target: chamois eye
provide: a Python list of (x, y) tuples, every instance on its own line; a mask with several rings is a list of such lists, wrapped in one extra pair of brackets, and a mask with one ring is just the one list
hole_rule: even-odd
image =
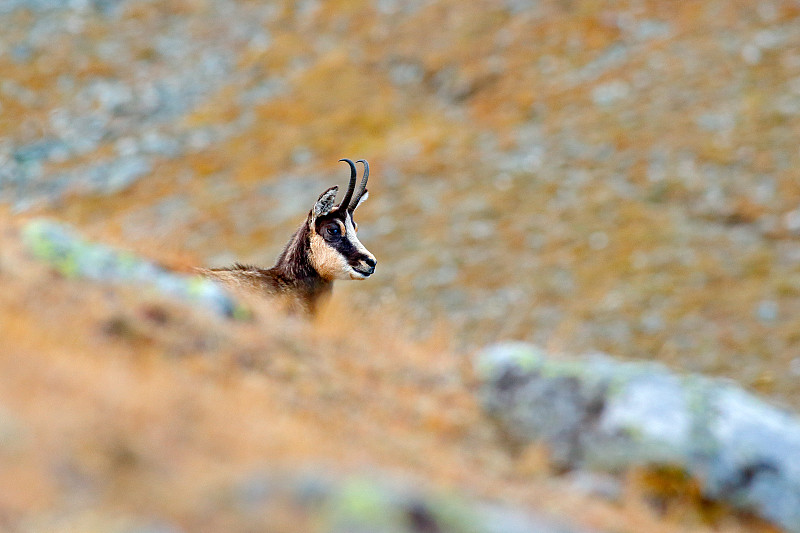
[(337, 237), (341, 235), (341, 231), (338, 225), (331, 225), (327, 227), (327, 229), (328, 234), (332, 237)]

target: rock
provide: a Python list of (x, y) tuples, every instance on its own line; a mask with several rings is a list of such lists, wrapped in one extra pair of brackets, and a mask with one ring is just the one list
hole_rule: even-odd
[(380, 482), (360, 477), (336, 479), (307, 472), (303, 474), (253, 474), (231, 488), (232, 500), (239, 509), (246, 511), (262, 510), (271, 506), (294, 509), (305, 515), (314, 517), (313, 522), (321, 525), (316, 531), (331, 533), (355, 533), (359, 532), (382, 533), (519, 533), (535, 531), (539, 533), (577, 533), (581, 530), (508, 507), (468, 500), (452, 493), (446, 494), (400, 486), (384, 480)]
[(218, 313), (229, 317), (241, 315), (244, 311), (219, 285), (199, 276), (190, 276), (170, 272), (131, 253), (117, 250), (110, 247), (85, 241), (67, 226), (50, 220), (38, 219), (27, 224), (23, 231), (24, 242), (33, 255), (51, 265), (62, 274), (68, 277), (79, 277), (103, 282), (124, 283), (146, 286), (164, 294), (207, 307)]
[(794, 415), (765, 403), (729, 382), (695, 375), (678, 375), (655, 363), (617, 361), (602, 353), (573, 360), (550, 358), (542, 349), (523, 343), (493, 345), (477, 355), (476, 368), (483, 381), (481, 394), (484, 406), (511, 440), (521, 443), (544, 441), (549, 445), (556, 465), (567, 469), (583, 467), (614, 473), (635, 466), (667, 466), (680, 468), (697, 480), (706, 496), (755, 513), (790, 532), (800, 532), (800, 419)]
[(623, 492), (623, 487), (621, 481), (612, 475), (593, 472), (585, 470), (577, 470), (568, 474), (567, 478), (573, 488), (580, 493), (598, 497), (610, 501), (617, 502), (621, 499)]
[(17, 148), (14, 152), (13, 156), (17, 163), (23, 163), (31, 161), (46, 160), (51, 159), (64, 161), (69, 154), (69, 149), (66, 144), (57, 139), (45, 139)]
[(630, 92), (630, 86), (625, 82), (621, 80), (614, 80), (596, 86), (592, 91), (592, 99), (595, 104), (603, 107), (611, 105), (626, 98)]
[(373, 532), (416, 531), (478, 532), (477, 517), (472, 509), (462, 502), (455, 499), (417, 494), (403, 494), (382, 488), (369, 481), (356, 479), (343, 484), (330, 494), (326, 520), (328, 524), (327, 531), (336, 532), (368, 531)]
[(778, 303), (774, 300), (762, 300), (758, 305), (755, 312), (756, 316), (761, 322), (769, 324), (769, 323), (773, 323), (779, 318), (779, 308)]
[(30, 45), (26, 44), (17, 44), (12, 47), (10, 56), (14, 62), (22, 64), (27, 63), (31, 60), (34, 54), (34, 50)]
[(672, 29), (669, 23), (665, 21), (652, 19), (649, 19), (640, 21), (633, 26), (632, 32), (637, 39), (644, 41), (663, 39), (670, 37), (673, 34)]

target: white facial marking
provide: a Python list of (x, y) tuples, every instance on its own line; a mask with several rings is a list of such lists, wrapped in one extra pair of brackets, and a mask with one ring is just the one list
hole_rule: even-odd
[(369, 192), (365, 191), (363, 195), (360, 197), (358, 202), (354, 208), (352, 209), (354, 210), (358, 208), (363, 202), (367, 200), (369, 196)]
[(350, 213), (347, 213), (345, 220), (345, 230), (346, 228), (345, 236), (358, 251), (370, 257), (374, 257), (372, 255), (363, 245), (358, 239), (356, 230)]
[[(310, 244), (312, 252), (311, 259), (314, 267), (323, 278), (328, 280), (341, 279), (363, 280), (367, 276), (353, 269), (349, 264), (347, 259), (315, 232), (312, 232)], [(374, 260), (374, 256), (368, 251), (358, 239), (351, 215), (347, 213), (344, 224), (343, 238), (348, 240), (353, 247), (360, 253)]]
[[(345, 223), (346, 231), (345, 235), (354, 247), (361, 253), (374, 260), (374, 256), (368, 251), (358, 239), (355, 224), (349, 212), (346, 215)], [(366, 279), (367, 276), (357, 271), (350, 267), (350, 279), (357, 280), (361, 280)]]

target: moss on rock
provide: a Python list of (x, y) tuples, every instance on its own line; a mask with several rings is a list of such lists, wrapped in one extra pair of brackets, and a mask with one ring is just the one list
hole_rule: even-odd
[(23, 228), (23, 241), (34, 257), (50, 265), (63, 275), (72, 278), (84, 278), (102, 282), (127, 283), (145, 286), (163, 294), (210, 308), (215, 312), (230, 317), (240, 317), (246, 315), (246, 311), (219, 286), (199, 276), (189, 276), (168, 271), (131, 253), (84, 240), (73, 230), (67, 226), (51, 220), (38, 219), (30, 222)]

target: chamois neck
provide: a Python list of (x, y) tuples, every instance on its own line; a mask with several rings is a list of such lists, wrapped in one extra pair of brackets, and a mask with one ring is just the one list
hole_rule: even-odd
[(310, 252), (310, 232), (307, 223), (303, 223), (293, 235), (278, 258), (276, 263), (272, 270), (278, 273), (282, 276), (288, 279), (296, 280), (299, 285), (314, 285), (325, 282), (310, 262), (309, 256)]

